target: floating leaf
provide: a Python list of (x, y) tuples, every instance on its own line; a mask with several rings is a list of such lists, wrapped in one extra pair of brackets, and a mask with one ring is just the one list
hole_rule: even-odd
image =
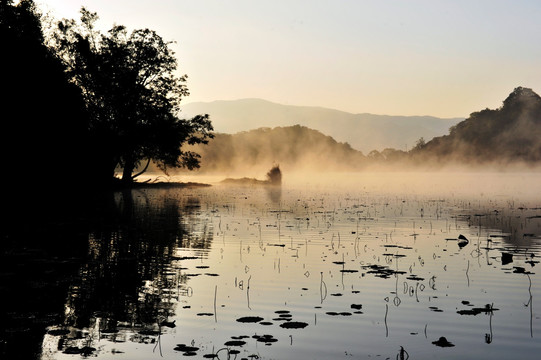
[(200, 349), (198, 347), (190, 346), (183, 344), (177, 344), (177, 345), (174, 349), (175, 351), (179, 351), (187, 353), (191, 353), (196, 351)]
[(300, 322), (292, 321), (293, 322), (288, 322), (280, 324), (280, 327), (290, 329), (294, 329), (305, 328), (308, 324), (304, 322)]
[(246, 342), (241, 340), (230, 340), (223, 344), (226, 346), (242, 346), (246, 344)]
[(450, 342), (444, 337), (440, 337), (437, 341), (432, 342), (432, 344), (433, 344), (440, 347), (451, 347), (456, 346)]
[(246, 317), (242, 317), (238, 319), (236, 319), (237, 322), (248, 323), (256, 323), (261, 321), (264, 320), (262, 317), (254, 316), (248, 316)]

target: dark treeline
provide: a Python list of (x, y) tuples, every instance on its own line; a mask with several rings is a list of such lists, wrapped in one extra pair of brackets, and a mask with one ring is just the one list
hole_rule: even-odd
[[(11, 5), (11, 1), (0, 0), (0, 43), (2, 47), (2, 110), (1, 132), (3, 139), (1, 144), (4, 157), (3, 170), (4, 191), (8, 196), (8, 205), (26, 207), (23, 201), (35, 198), (54, 198), (63, 193), (71, 193), (75, 184), (65, 180), (69, 176), (80, 180), (79, 186), (83, 186), (83, 178), (87, 185), (95, 180), (87, 170), (93, 167), (88, 129), (89, 119), (86, 113), (79, 89), (68, 81), (62, 63), (45, 45), (40, 20), (31, 1), (22, 1), (16, 6)], [(59, 178), (65, 179), (60, 184)]]
[(178, 118), (180, 100), (187, 95), (186, 76), (176, 76), (177, 61), (167, 42), (153, 31), (146, 29), (129, 32), (122, 26), (115, 25), (105, 35), (93, 28), (98, 16), (82, 8), (80, 21), (70, 20), (58, 21), (46, 29), (49, 36), (45, 37), (40, 13), (33, 1), (24, 0), (15, 5), (12, 0), (0, 0), (0, 43), (2, 47), (2, 150), (5, 155), (4, 178), (9, 206), (27, 207), (26, 203), (59, 202), (64, 198), (75, 204), (76, 197), (110, 188), (115, 182), (115, 171), (121, 168), (123, 183), (131, 183), (136, 176), (134, 172), (138, 165), (154, 162), (161, 170), (178, 167), (195, 168), (199, 166), (198, 154), (181, 149), (183, 144), (205, 144), (213, 135), (208, 115), (200, 115), (188, 120)]
[(541, 160), (541, 98), (529, 88), (518, 87), (509, 95), (500, 108), (493, 110), (488, 109), (472, 113), (470, 117), (451, 128), (448, 135), (437, 137), (428, 141), (421, 137), (410, 151), (387, 148), (381, 151), (373, 150), (366, 155), (354, 149), (346, 143), (341, 143), (317, 131), (300, 125), (285, 127), (265, 128), (234, 134), (216, 134), (216, 138), (205, 148), (197, 147), (196, 151), (202, 155), (202, 171), (211, 172), (232, 173), (275, 162), (279, 163), (286, 173), (293, 170), (342, 171), (372, 170), (377, 169), (418, 170), (441, 169), (447, 167), (471, 167), (476, 169), (480, 166), (504, 169), (516, 165), (531, 167), (538, 166)]

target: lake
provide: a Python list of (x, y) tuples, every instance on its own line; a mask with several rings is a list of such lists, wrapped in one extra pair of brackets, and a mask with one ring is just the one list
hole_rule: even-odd
[(3, 253), (2, 290), (11, 299), (3, 313), (2, 352), (9, 355), (22, 354), (41, 359), (70, 359), (84, 357), (103, 359), (371, 359), (536, 359), (541, 349), (541, 280), (539, 274), (541, 251), (541, 173), (444, 173), (418, 174), (393, 172), (374, 174), (342, 174), (284, 177), (283, 186), (228, 186), (217, 183), (207, 187), (173, 188), (144, 188), (112, 194), (96, 217), (74, 224), (55, 224), (14, 239)]

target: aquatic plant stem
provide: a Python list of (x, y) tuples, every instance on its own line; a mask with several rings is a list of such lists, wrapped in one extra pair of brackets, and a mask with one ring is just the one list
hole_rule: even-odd
[(466, 272), (467, 284), (469, 288), (470, 284), (470, 281), (468, 273), (469, 271), (469, 267), (470, 263), (468, 259)]
[(249, 293), (250, 287), (251, 274), (249, 278), (248, 277), (246, 294), (247, 296), (247, 305), (250, 310), (251, 310), (250, 303), (250, 297)]
[(216, 305), (217, 293), (217, 285), (215, 285), (214, 300), (214, 312), (215, 322), (217, 322), (217, 309)]
[(385, 312), (384, 321), (386, 332), (386, 337), (388, 337), (389, 333), (387, 322), (388, 308), (388, 304), (385, 304), (386, 308)]
[[(326, 284), (323, 280), (323, 272), (321, 272), (320, 288), (320, 292), (321, 304), (322, 304), (324, 299), (326, 298), (327, 294), (327, 288)], [(325, 295), (323, 295), (323, 287), (325, 290)]]

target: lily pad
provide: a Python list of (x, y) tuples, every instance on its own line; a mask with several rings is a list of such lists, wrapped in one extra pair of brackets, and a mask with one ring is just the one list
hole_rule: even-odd
[(440, 347), (454, 347), (455, 345), (450, 342), (444, 337), (440, 337), (437, 341), (432, 342), (432, 344), (433, 344)]
[(242, 346), (246, 344), (246, 342), (241, 340), (231, 340), (224, 343), (225, 346)]
[(248, 317), (243, 317), (236, 319), (237, 322), (248, 323), (256, 323), (261, 321), (264, 320), (262, 317), (254, 316), (246, 316)]
[(255, 338), (258, 342), (263, 342), (267, 345), (271, 345), (269, 344), (279, 341), (271, 335), (255, 335), (251, 337)]
[(299, 329), (304, 328), (309, 325), (308, 324), (304, 322), (290, 321), (292, 322), (288, 322), (280, 324), (280, 327), (290, 329)]
[(198, 347), (190, 346), (183, 344), (177, 344), (177, 346), (173, 349), (176, 351), (180, 351), (186, 353), (191, 353), (196, 351), (200, 349)]

